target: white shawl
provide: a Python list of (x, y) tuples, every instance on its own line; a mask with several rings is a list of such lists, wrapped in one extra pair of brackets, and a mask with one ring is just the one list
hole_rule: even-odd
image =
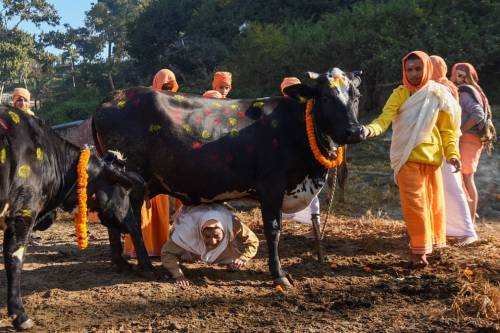
[[(222, 205), (218, 204), (205, 205), (193, 206), (188, 207), (184, 206), (174, 215), (174, 228), (171, 237), (175, 244), (192, 253), (199, 255), (204, 262), (210, 263), (214, 263), (218, 257), (222, 254), (234, 238), (233, 231), (232, 213)], [(224, 236), (222, 240), (216, 248), (207, 251), (202, 234), (202, 228), (206, 221), (211, 220), (216, 220), (221, 224), (224, 231)]]
[(406, 100), (400, 108), (399, 113), (394, 120), (392, 125), (393, 131), (391, 142), (390, 157), (391, 166), (394, 171), (394, 179), (397, 185), (397, 175), (402, 167), (407, 161), (413, 149), (420, 144), (431, 134), (432, 130), (436, 123), (439, 111), (443, 111), (449, 113), (453, 124), (459, 136), (460, 120), (460, 105), (454, 98), (446, 87), (434, 81), (430, 80), (427, 84)]

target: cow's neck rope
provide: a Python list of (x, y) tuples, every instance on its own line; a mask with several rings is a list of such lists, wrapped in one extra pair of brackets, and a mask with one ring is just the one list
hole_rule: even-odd
[(87, 169), (89, 160), (91, 154), (89, 148), (85, 148), (80, 151), (79, 159), (77, 166), (77, 196), (78, 210), (75, 216), (75, 224), (77, 241), (78, 245), (81, 249), (85, 249), (88, 245), (87, 232), (87, 194), (88, 176)]
[(317, 140), (315, 135), (314, 124), (312, 114), (313, 102), (310, 98), (306, 104), (305, 118), (306, 122), (306, 131), (309, 144), (311, 150), (316, 160), (327, 169), (332, 168), (339, 166), (342, 162), (343, 158), (343, 148), (338, 146), (336, 158), (331, 160), (326, 158), (321, 152), (318, 146)]

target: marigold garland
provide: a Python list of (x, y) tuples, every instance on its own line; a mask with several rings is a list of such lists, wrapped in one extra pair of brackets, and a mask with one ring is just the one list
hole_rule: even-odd
[(314, 126), (312, 117), (312, 113), (313, 101), (308, 99), (306, 106), (305, 118), (306, 122), (306, 128), (307, 136), (310, 148), (316, 160), (326, 168), (331, 168), (339, 166), (343, 160), (343, 156), (344, 152), (343, 147), (338, 147), (337, 152), (337, 157), (332, 160), (327, 159), (321, 152), (318, 146), (314, 130)]
[(77, 213), (75, 215), (75, 223), (77, 242), (80, 249), (84, 249), (88, 246), (87, 231), (87, 193), (88, 177), (87, 168), (90, 157), (90, 149), (82, 149), (80, 153), (79, 160), (77, 166), (77, 183), (78, 209)]

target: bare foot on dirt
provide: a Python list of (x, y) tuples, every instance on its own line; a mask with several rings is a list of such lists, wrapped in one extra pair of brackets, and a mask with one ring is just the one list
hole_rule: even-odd
[(463, 247), (471, 244), (477, 241), (479, 239), (476, 237), (466, 237), (461, 239), (456, 243), (457, 248), (458, 247)]
[(414, 268), (423, 268), (429, 265), (425, 254), (415, 254), (411, 253), (409, 257), (409, 261), (410, 265)]

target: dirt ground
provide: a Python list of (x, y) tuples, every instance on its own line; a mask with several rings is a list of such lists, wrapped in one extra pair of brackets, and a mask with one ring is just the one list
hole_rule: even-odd
[[(324, 245), (328, 262), (319, 264), (314, 258), (313, 241), (303, 237), (310, 227), (289, 221), (285, 223), (280, 249), (283, 267), (294, 277), (295, 286), (283, 294), (273, 288), (267, 271), (266, 246), (262, 241), (256, 259), (242, 272), (231, 272), (222, 267), (209, 267), (198, 263), (186, 265), (186, 274), (195, 284), (187, 289), (178, 288), (169, 281), (148, 281), (132, 273), (122, 274), (113, 271), (110, 264), (106, 229), (98, 224), (90, 225), (90, 247), (82, 251), (76, 247), (73, 223), (64, 219), (42, 234), (43, 245), (29, 248), (23, 273), (22, 290), (26, 310), (36, 324), (33, 332), (357, 332), (498, 332), (500, 301), (500, 221), (483, 221), (479, 224), (480, 242), (467, 248), (448, 247), (429, 257), (432, 267), (424, 270), (411, 270), (406, 264), (407, 239), (402, 221), (365, 216), (360, 218), (336, 218), (330, 221)], [(6, 311), (6, 280), (4, 272), (0, 272), (0, 301), (1, 309), (0, 332), (13, 332)], [(252, 226), (262, 240), (259, 210), (239, 214), (244, 221)]]

